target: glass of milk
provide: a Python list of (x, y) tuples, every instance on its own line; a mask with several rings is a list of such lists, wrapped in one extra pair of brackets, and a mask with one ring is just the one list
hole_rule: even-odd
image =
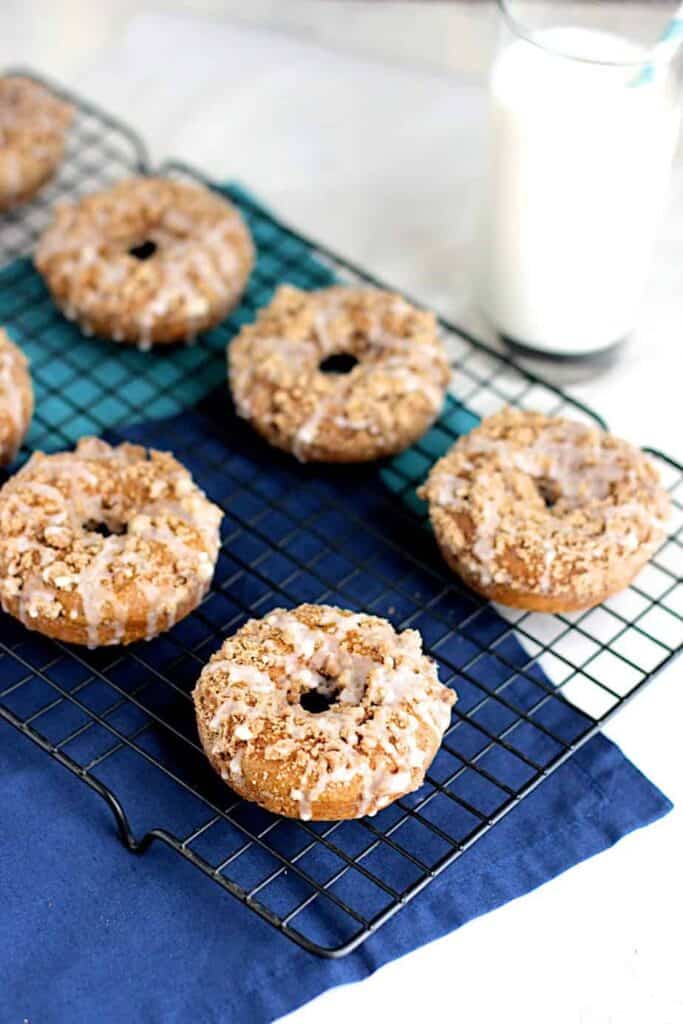
[[(679, 123), (680, 63), (672, 47), (643, 44), (609, 30), (609, 20), (622, 8), (659, 5), (539, 3), (516, 4), (499, 0), (503, 24), (501, 43), (490, 76), (490, 155), (484, 202), (484, 242), (481, 296), (484, 312), (500, 335), (514, 346), (547, 356), (583, 358), (601, 355), (631, 334), (634, 328), (667, 191)], [(576, 18), (577, 9), (585, 15), (597, 8), (608, 27)], [(667, 25), (660, 11), (659, 32)]]

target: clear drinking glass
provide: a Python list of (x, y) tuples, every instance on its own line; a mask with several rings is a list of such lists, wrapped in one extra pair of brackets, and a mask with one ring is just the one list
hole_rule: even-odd
[(679, 125), (681, 63), (671, 16), (676, 5), (542, 2), (518, 3), (500, 0), (501, 39), (490, 77), (490, 149), (484, 203), (484, 240), (481, 297), (484, 312), (503, 338), (524, 350), (562, 358), (590, 358), (604, 354), (628, 336), (634, 328), (661, 216), (664, 210)]

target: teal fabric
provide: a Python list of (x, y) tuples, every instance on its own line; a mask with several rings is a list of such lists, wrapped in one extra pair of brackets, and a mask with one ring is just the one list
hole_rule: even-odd
[(429, 470), (435, 461), (447, 452), (454, 442), (454, 438), (470, 431), (479, 421), (479, 417), (457, 403), (453, 396), (448, 395), (441, 413), (437, 421), (427, 433), (417, 444), (396, 456), (380, 469), (379, 475), (385, 485), (401, 496), (404, 503), (413, 511), (425, 519), (427, 514), (427, 505), (417, 496), (416, 488), (426, 477)]
[[(241, 304), (224, 322), (200, 337), (194, 346), (176, 345), (143, 352), (129, 346), (118, 346), (107, 339), (86, 337), (55, 308), (41, 277), (29, 259), (19, 260), (0, 270), (0, 321), (29, 357), (36, 395), (36, 412), (26, 443), (28, 449), (57, 450), (76, 443), (79, 438), (141, 420), (155, 420), (172, 416), (195, 406), (226, 379), (225, 347), (244, 323), (252, 321), (258, 309), (267, 304), (277, 286), (285, 281), (305, 288), (325, 287), (335, 281), (334, 273), (306, 245), (272, 220), (268, 211), (237, 185), (227, 183), (221, 191), (240, 207), (256, 243), (258, 258)], [(478, 420), (449, 396), (438, 422), (417, 446), (401, 454), (380, 470), (384, 483), (399, 494), (412, 509), (423, 514), (424, 506), (415, 493), (415, 486), (423, 479), (432, 461), (444, 453), (453, 442), (453, 435), (467, 432)]]
[(0, 321), (30, 359), (36, 397), (36, 414), (26, 442), (30, 449), (55, 450), (76, 442), (79, 437), (113, 428), (134, 420), (167, 418), (193, 406), (225, 380), (225, 345), (244, 323), (253, 319), (257, 309), (268, 303), (277, 285), (285, 281), (306, 288), (322, 287), (333, 282), (332, 272), (314, 257), (306, 245), (275, 224), (265, 210), (236, 185), (226, 185), (222, 191), (242, 209), (256, 243), (259, 257), (241, 305), (219, 326), (200, 337), (196, 345), (158, 348), (146, 353), (129, 346), (117, 346), (107, 339), (83, 337), (78, 327), (66, 320), (56, 309), (41, 278), (29, 258), (16, 261), (0, 271)]

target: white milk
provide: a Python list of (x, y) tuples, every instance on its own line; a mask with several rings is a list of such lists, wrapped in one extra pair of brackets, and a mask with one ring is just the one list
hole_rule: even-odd
[(491, 75), (491, 148), (488, 193), (484, 200), (485, 240), (482, 299), (485, 311), (499, 332), (529, 346), (558, 353), (579, 354), (604, 349), (629, 334), (633, 328), (667, 188), (678, 128), (678, 114), (670, 72), (665, 66), (649, 81), (635, 83), (640, 69), (591, 64), (549, 52), (545, 47), (564, 53), (620, 62), (644, 60), (641, 50), (624, 40), (592, 30), (563, 28), (536, 33), (539, 46), (519, 38), (500, 53)]

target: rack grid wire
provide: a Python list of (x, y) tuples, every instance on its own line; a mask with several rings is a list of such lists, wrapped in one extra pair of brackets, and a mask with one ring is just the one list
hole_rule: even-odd
[[(436, 426), (411, 450), (378, 467), (305, 467), (264, 444), (234, 416), (225, 387), (224, 345), (284, 279), (311, 288), (335, 280), (383, 285), (375, 278), (279, 221), (238, 188), (223, 189), (242, 208), (257, 243), (259, 258), (245, 300), (232, 316), (193, 347), (144, 354), (83, 337), (55, 309), (27, 257), (56, 203), (108, 185), (128, 173), (151, 173), (144, 146), (128, 127), (50, 83), (78, 111), (65, 160), (56, 178), (32, 203), (5, 216), (0, 225), (0, 320), (29, 352), (37, 397), (35, 418), (22, 458), (37, 448), (68, 447), (86, 429), (172, 449), (225, 512), (218, 566), (211, 590), (201, 607), (169, 633), (145, 644), (89, 651), (48, 640), (5, 617), (0, 625), (0, 716), (98, 793), (112, 809), (120, 838), (132, 852), (143, 853), (155, 840), (169, 847), (299, 945), (324, 957), (344, 956), (359, 945), (467, 850), (567, 759), (682, 649), (683, 627), (682, 543), (683, 471), (671, 458), (651, 450), (671, 497), (674, 513), (671, 534), (632, 586), (595, 609), (575, 614), (547, 615), (496, 608), (464, 587), (442, 564), (415, 491), (435, 459), (478, 420), (504, 403), (604, 424), (598, 416), (452, 324), (440, 322), (453, 367), (452, 393)], [(190, 693), (204, 661), (247, 618), (303, 601), (330, 602), (391, 618), (396, 628), (418, 628), (444, 682), (459, 693), (451, 725), (422, 788), (368, 819), (319, 824), (281, 819), (239, 799), (211, 773), (197, 740)], [(212, 184), (186, 165), (169, 162), (159, 172)], [(164, 419), (197, 402), (199, 411), (177, 419)]]

